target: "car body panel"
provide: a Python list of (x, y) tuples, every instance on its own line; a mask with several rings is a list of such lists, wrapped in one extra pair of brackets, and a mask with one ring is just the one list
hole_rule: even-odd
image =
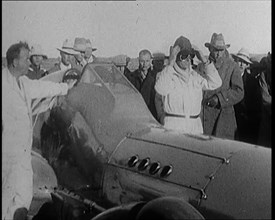
[(173, 196), (182, 198), (186, 201), (195, 203), (200, 196), (200, 191), (192, 189), (188, 187), (183, 187), (179, 185), (172, 182), (165, 181), (146, 175), (142, 175), (142, 174), (118, 167), (110, 165), (105, 171), (103, 188), (104, 196), (108, 201), (115, 205), (122, 204), (126, 204), (135, 201), (135, 202), (144, 201), (149, 201), (162, 196)]
[[(216, 158), (196, 153), (197, 152), (188, 151), (174, 147), (157, 143), (153, 143), (142, 141), (138, 141), (135, 139), (126, 139), (118, 148), (111, 157), (109, 164), (115, 165), (121, 167), (121, 169), (125, 169), (158, 179), (187, 187), (192, 186), (199, 188), (203, 188), (207, 183), (208, 177), (224, 162), (220, 159)], [(173, 167), (170, 175), (164, 178), (159, 177), (162, 168), (169, 165)], [(151, 165), (156, 162), (159, 162), (161, 167), (158, 173), (153, 175), (149, 173), (149, 169)], [(136, 154), (139, 158), (139, 162), (135, 167), (130, 167), (128, 164), (129, 159)], [(139, 164), (142, 160), (147, 158), (149, 159), (149, 165), (143, 172), (138, 169)]]
[(57, 179), (57, 178), (54, 171), (45, 158), (44, 158), (38, 153), (34, 151), (31, 152), (31, 153), (33, 173), (33, 197), (28, 214), (28, 216), (34, 216), (45, 202), (51, 201), (51, 196), (50, 194), (53, 189), (58, 186)]
[[(51, 111), (50, 117), (41, 130), (42, 142), (42, 154), (53, 167), (58, 179), (58, 184), (67, 188), (86, 198), (96, 201), (106, 208), (138, 201), (149, 201), (157, 197), (168, 196), (180, 197), (194, 206), (207, 218), (244, 218), (249, 217), (256, 219), (264, 217), (271, 218), (271, 199), (269, 194), (271, 190), (271, 150), (269, 149), (240, 142), (203, 135), (190, 135), (165, 129), (154, 119), (137, 90), (128, 81), (112, 64), (88, 64), (85, 68), (80, 81), (76, 87), (71, 90), (67, 96), (58, 98), (56, 105)], [(159, 163), (160, 169), (154, 174), (149, 172), (152, 166)], [(133, 166), (129, 166), (129, 159), (137, 156), (137, 163)], [(161, 175), (164, 168), (172, 169), (169, 175)], [(137, 168), (145, 161), (149, 165), (143, 169)]]
[(238, 216), (239, 219), (271, 219), (271, 168), (270, 164), (271, 158), (271, 152), (265, 148), (257, 147), (259, 148), (247, 148), (240, 151), (231, 158), (229, 164), (221, 168), (217, 173), (205, 191), (209, 195), (207, 200), (201, 202), (202, 209), (209, 209), (213, 211), (221, 211), (225, 214), (231, 216)]

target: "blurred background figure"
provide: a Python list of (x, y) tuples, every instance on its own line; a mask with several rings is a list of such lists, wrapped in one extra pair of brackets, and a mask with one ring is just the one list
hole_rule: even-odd
[(29, 68), (28, 74), (26, 76), (31, 79), (39, 79), (44, 76), (48, 74), (48, 73), (45, 69), (41, 68), (41, 66), (43, 59), (47, 59), (47, 57), (43, 52), (41, 45), (37, 44), (36, 44), (31, 47), (30, 56), (30, 60), (31, 64)]
[(93, 52), (97, 50), (97, 49), (92, 47), (91, 41), (88, 39), (86, 39), (86, 47), (84, 53), (84, 58), (87, 62), (88, 63), (92, 63), (95, 59), (95, 55), (94, 57)]
[[(168, 62), (169, 56), (167, 56), (163, 53), (154, 53), (153, 55), (152, 66), (153, 64), (153, 69), (157, 72), (161, 72), (166, 65), (168, 65)], [(167, 60), (166, 64), (165, 61), (165, 60)]]
[(261, 71), (259, 82), (261, 90), (262, 112), (260, 127), (259, 133), (258, 144), (261, 145), (268, 147), (272, 147), (271, 144), (271, 132), (272, 112), (271, 108), (272, 102), (272, 77), (271, 66), (272, 56), (270, 52), (269, 52), (267, 56), (262, 58), (260, 62), (262, 69), (262, 73)]
[(76, 37), (74, 41), (73, 49), (77, 52), (79, 53), (75, 54), (75, 57), (79, 65), (80, 64), (83, 68), (87, 63), (87, 62), (84, 57), (85, 52), (86, 48), (86, 39), (84, 38)]
[(73, 68), (71, 67), (75, 65), (76, 61), (74, 57), (74, 55), (79, 54), (79, 52), (76, 52), (73, 48), (73, 43), (71, 40), (67, 39), (65, 39), (61, 48), (58, 48), (56, 49), (60, 51), (60, 58), (61, 56), (60, 62), (55, 64), (55, 66), (48, 71), (50, 73), (55, 72), (61, 70), (67, 70)]
[(237, 124), (237, 128), (236, 139), (242, 141), (254, 144), (257, 144), (258, 135), (261, 113), (261, 96), (258, 77), (255, 71), (251, 72), (250, 65), (252, 64), (249, 52), (246, 48), (241, 48), (237, 54), (232, 54), (232, 56), (235, 61), (239, 65), (244, 86), (244, 97), (241, 101), (234, 106)]
[(129, 69), (129, 64), (131, 60), (131, 58), (127, 56), (126, 59), (125, 66), (123, 72), (124, 74), (128, 79), (127, 75), (131, 73), (131, 71)]
[(204, 93), (203, 108), (203, 126), (205, 134), (230, 139), (234, 139), (237, 126), (234, 109), (234, 105), (241, 101), (243, 99), (244, 95), (243, 83), (240, 69), (237, 63), (233, 61), (227, 49), (231, 46), (225, 43), (224, 38), (222, 34), (213, 33), (211, 39), (210, 43), (205, 43), (205, 45), (210, 51), (209, 58), (214, 64), (219, 73), (222, 80), (222, 86), (212, 91), (207, 91)]

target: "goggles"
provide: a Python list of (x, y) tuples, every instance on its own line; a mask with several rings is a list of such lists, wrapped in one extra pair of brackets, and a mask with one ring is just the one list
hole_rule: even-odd
[(177, 59), (175, 60), (180, 61), (184, 61), (188, 59), (189, 57), (190, 59), (190, 52), (185, 50), (183, 50), (179, 52), (177, 56)]

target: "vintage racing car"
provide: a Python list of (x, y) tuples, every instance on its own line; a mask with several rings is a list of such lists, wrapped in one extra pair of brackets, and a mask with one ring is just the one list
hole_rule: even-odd
[[(271, 149), (239, 142), (203, 135), (190, 135), (164, 129), (152, 116), (140, 94), (113, 64), (96, 63), (87, 65), (81, 74), (76, 70), (69, 70), (78, 74), (80, 79), (77, 85), (66, 96), (58, 98), (41, 130), (41, 153), (52, 167), (57, 178), (58, 186), (50, 190), (52, 198), (51, 204), (55, 211), (58, 219), (140, 219), (160, 218), (167, 219), (271, 219)], [(61, 81), (62, 76), (56, 78)]]

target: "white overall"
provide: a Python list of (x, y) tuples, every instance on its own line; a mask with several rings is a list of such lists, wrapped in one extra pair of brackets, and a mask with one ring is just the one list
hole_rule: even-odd
[(203, 77), (194, 70), (191, 67), (189, 71), (184, 71), (175, 64), (174, 66), (168, 66), (164, 68), (162, 72), (158, 75), (155, 87), (156, 92), (163, 96), (163, 103), (164, 111), (169, 114), (175, 114), (184, 117), (180, 117), (166, 116), (164, 119), (164, 127), (168, 129), (177, 130), (185, 133), (198, 134), (203, 134), (203, 129), (201, 120), (199, 116), (201, 109), (201, 104), (203, 96), (203, 90), (213, 90), (221, 86), (222, 82), (218, 72), (212, 63), (205, 66), (205, 77)]
[(28, 209), (32, 200), (33, 175), (31, 161), (32, 131), (32, 118), (31, 103), (32, 99), (38, 98), (49, 97), (57, 95), (63, 95), (67, 94), (68, 88), (67, 84), (61, 82), (60, 84), (51, 82), (36, 80), (31, 80), (24, 76), (20, 76), (19, 81), (20, 89), (15, 78), (6, 67), (5, 69), (2, 69), (2, 220), (7, 219), (13, 219), (13, 216), (16, 209), (24, 207)]

